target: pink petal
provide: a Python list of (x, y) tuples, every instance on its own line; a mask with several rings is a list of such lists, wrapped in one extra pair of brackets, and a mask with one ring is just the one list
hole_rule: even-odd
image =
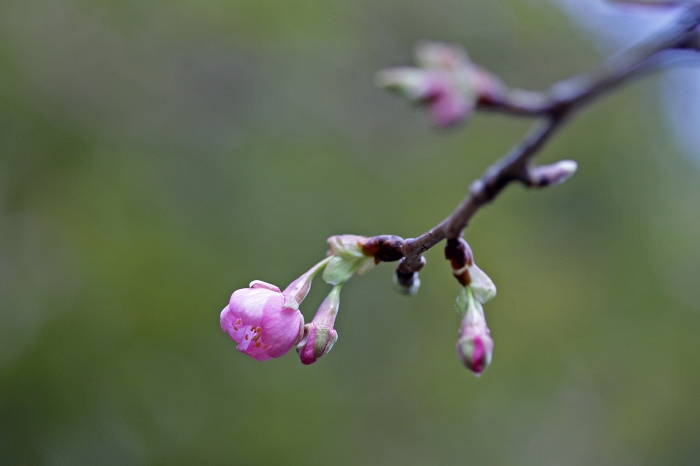
[(242, 324), (230, 311), (230, 306), (226, 306), (222, 311), (220, 317), (220, 323), (222, 330), (228, 333), (233, 340), (239, 343), (244, 339), (244, 335), (248, 327)]
[(251, 326), (245, 326), (239, 328), (240, 335), (240, 339), (233, 339), (238, 342), (237, 349), (242, 352), (247, 353), (248, 347), (252, 341), (252, 337), (254, 334), (252, 330)]
[(262, 341), (261, 334), (261, 328), (250, 326), (243, 327), (243, 335), (239, 342), (237, 349), (242, 352), (252, 357), (257, 360), (266, 360), (272, 358), (267, 353), (269, 346)]
[(275, 303), (279, 308), (283, 304), (284, 298), (281, 292), (276, 292), (262, 288), (250, 288), (246, 289), (241, 289), (237, 290), (232, 294), (229, 305), (230, 311), (234, 322), (240, 319), (243, 325), (256, 326), (260, 326), (263, 313), (263, 309), (267, 306), (269, 302)]
[(258, 280), (254, 280), (249, 284), (249, 288), (254, 289), (265, 289), (276, 292), (281, 292), (281, 290), (276, 286), (263, 281)]
[(303, 364), (308, 365), (314, 363), (316, 360), (314, 353), (314, 344), (315, 338), (316, 326), (312, 324), (308, 327), (309, 329), (305, 345), (300, 353), (300, 359)]
[(228, 332), (232, 325), (230, 320), (229, 313), (229, 307), (228, 305), (221, 311), (220, 316), (220, 324), (221, 328), (224, 332)]
[[(255, 359), (260, 361), (264, 361), (273, 358), (269, 354), (267, 349), (264, 347), (268, 345), (263, 344), (262, 339), (260, 341), (250, 344), (244, 352), (249, 356)], [(256, 346), (258, 342), (261, 346)]]
[(424, 72), (424, 86), (417, 95), (418, 99), (424, 102), (430, 103), (434, 102), (448, 94), (453, 84), (451, 75), (442, 71), (431, 70)]
[(474, 337), (474, 353), (472, 356), (473, 371), (477, 373), (481, 373), (485, 368), (485, 350), (484, 343), (480, 337)]
[(297, 340), (301, 327), (303, 327), (303, 317), (299, 310), (266, 308), (262, 321), (262, 340), (269, 346), (267, 353), (272, 357), (281, 357), (289, 351)]
[(452, 90), (442, 94), (434, 100), (430, 106), (430, 110), (433, 121), (436, 126), (443, 127), (447, 127), (456, 124), (468, 116), (472, 112), (473, 106), (461, 95), (456, 91)]

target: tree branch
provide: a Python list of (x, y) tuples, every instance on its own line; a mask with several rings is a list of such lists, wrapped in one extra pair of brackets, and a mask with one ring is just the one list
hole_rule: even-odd
[(468, 195), (460, 204), (453, 213), (432, 229), (416, 238), (406, 239), (400, 247), (401, 259), (398, 272), (406, 276), (418, 271), (424, 264), (422, 254), (445, 239), (459, 238), (473, 216), (485, 205), (493, 200), (510, 182), (517, 181), (529, 186), (543, 185), (534, 181), (528, 163), (544, 146), (558, 129), (572, 114), (599, 96), (664, 65), (666, 54), (675, 50), (691, 49), (698, 51), (700, 40), (696, 30), (700, 24), (700, 5), (688, 5), (678, 21), (656, 36), (612, 58), (597, 71), (559, 82), (543, 93), (504, 88), (500, 92), (481, 98), (478, 102), (478, 109), (503, 112), (511, 115), (537, 117), (542, 120), (508, 154), (491, 165), (480, 178), (472, 183)]

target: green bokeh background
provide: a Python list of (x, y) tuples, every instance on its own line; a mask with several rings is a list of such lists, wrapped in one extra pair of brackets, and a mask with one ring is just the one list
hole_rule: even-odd
[[(372, 85), (376, 69), (410, 63), (412, 45), (421, 38), (465, 44), (473, 59), (515, 86), (536, 89), (595, 66), (602, 59), (570, 20), (548, 3), (533, 1), (175, 0), (171, 1), (5, 0), (0, 3), (0, 465), (691, 465), (700, 464), (700, 202), (699, 163), (677, 149), (659, 106), (658, 75), (628, 87), (580, 113), (539, 157), (543, 163), (571, 157), (579, 162), (579, 173), (564, 185), (536, 192), (513, 186), (475, 218), (466, 234), (479, 264), (496, 281), (500, 295), (485, 308), (496, 345), (493, 364), (479, 380), (461, 366), (454, 349), (459, 318), (452, 308), (458, 288), (438, 247), (428, 252), (419, 295), (402, 297), (391, 291), (392, 266), (386, 264), (346, 285), (336, 326), (341, 337), (330, 355), (311, 367), (301, 366), (295, 353), (263, 364), (244, 356), (219, 328), (218, 316), (233, 291), (258, 278), (283, 287), (324, 256), (327, 236), (341, 234), (417, 236), (447, 216), (465, 194), (468, 184), (521, 137), (531, 122), (493, 114), (479, 114), (463, 129), (435, 132), (424, 114)], [(302, 309), (308, 321), (329, 287), (318, 281)]]

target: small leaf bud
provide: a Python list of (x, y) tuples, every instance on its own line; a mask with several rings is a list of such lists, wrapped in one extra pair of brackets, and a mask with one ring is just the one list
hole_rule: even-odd
[(577, 163), (572, 160), (563, 160), (552, 164), (535, 167), (531, 167), (528, 171), (528, 178), (527, 185), (535, 187), (541, 187), (550, 186), (563, 183), (571, 177), (577, 171)]

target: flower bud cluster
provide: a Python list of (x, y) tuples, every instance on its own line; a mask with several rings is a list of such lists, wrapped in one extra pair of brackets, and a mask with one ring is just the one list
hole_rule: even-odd
[[(405, 294), (414, 294), (420, 284), (417, 272), (425, 265), (425, 259), (421, 256), (402, 257), (401, 248), (404, 239), (393, 236), (380, 236), (369, 238), (352, 235), (338, 235), (328, 239), (329, 250), (328, 256), (294, 281), (283, 291), (274, 285), (258, 280), (251, 282), (248, 288), (236, 290), (219, 316), (221, 328), (237, 343), (238, 350), (257, 360), (262, 361), (283, 356), (294, 346), (304, 365), (314, 364), (331, 350), (339, 337), (334, 325), (339, 309), (341, 288), (353, 275), (367, 273), (379, 262), (400, 260), (394, 280), (398, 290)], [(496, 289), (492, 281), (474, 262), (472, 251), (464, 238), (447, 240), (445, 254), (461, 287), (456, 303), (457, 310), (463, 317), (457, 344), (457, 351), (463, 363), (478, 376), (490, 364), (494, 345), (486, 322), (482, 304), (495, 297)], [(306, 324), (299, 308), (309, 292), (314, 277), (323, 269), (322, 278), (333, 287), (318, 309), (310, 323)]]
[[(333, 325), (339, 308), (341, 287), (353, 276), (368, 272), (380, 261), (399, 260), (402, 239), (394, 236), (383, 236), (368, 238), (352, 235), (338, 235), (328, 239), (329, 251), (327, 257), (293, 282), (283, 291), (274, 285), (256, 280), (247, 288), (236, 290), (232, 295), (228, 304), (220, 313), (220, 323), (222, 330), (238, 343), (237, 349), (255, 359), (261, 361), (284, 356), (295, 344), (302, 364), (312, 364), (330, 351), (339, 336)], [(334, 287), (321, 305), (311, 323), (305, 325), (299, 307), (308, 294), (314, 277), (323, 269), (323, 280)]]
[(505, 92), (505, 87), (498, 78), (472, 63), (464, 50), (459, 46), (435, 42), (424, 42), (417, 45), (414, 56), (419, 67), (397, 67), (384, 70), (377, 74), (376, 81), (379, 86), (400, 93), (412, 102), (428, 106), (433, 123), (438, 127), (446, 127), (454, 125), (468, 118), (473, 112), (479, 100), (492, 101)]

